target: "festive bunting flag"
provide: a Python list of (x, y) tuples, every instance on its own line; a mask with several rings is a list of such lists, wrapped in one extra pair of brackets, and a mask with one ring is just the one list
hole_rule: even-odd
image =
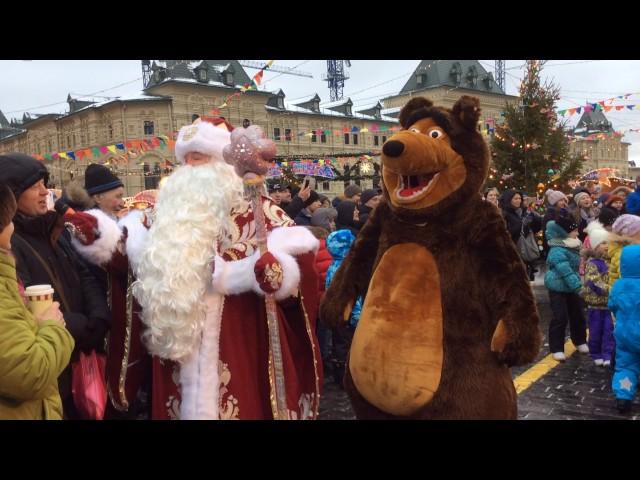
[(108, 151), (107, 147), (103, 146), (98, 148), (100, 149), (99, 150), (101, 154), (107, 154), (108, 152)]
[(64, 152), (59, 152), (58, 154), (60, 158), (67, 159), (68, 159), (68, 157), (66, 153)]
[(47, 160), (52, 160), (52, 155), (50, 154), (45, 154), (44, 157)]
[(108, 147), (107, 145), (107, 150), (112, 153), (114, 154), (116, 153), (116, 149), (115, 145), (109, 145)]
[(118, 143), (117, 145), (116, 143), (116, 148), (120, 150), (124, 150), (125, 148), (123, 143)]
[(67, 152), (68, 157), (69, 157), (75, 161), (76, 159), (75, 153), (72, 151), (68, 151), (70, 152)]
[(262, 79), (264, 71), (265, 70), (261, 70), (255, 75), (254, 80), (259, 86), (261, 83)]

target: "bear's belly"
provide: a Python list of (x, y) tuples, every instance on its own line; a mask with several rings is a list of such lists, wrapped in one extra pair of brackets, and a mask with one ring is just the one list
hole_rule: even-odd
[(433, 255), (423, 246), (414, 243), (396, 244), (384, 253), (373, 275), (351, 346), (349, 368), (354, 383), (358, 391), (368, 402), (387, 413), (402, 416), (411, 415), (429, 402), (439, 386), (443, 362), (443, 321), (439, 272)]

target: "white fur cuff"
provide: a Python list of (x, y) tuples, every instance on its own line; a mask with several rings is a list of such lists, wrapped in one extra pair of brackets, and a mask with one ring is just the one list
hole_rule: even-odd
[(119, 221), (118, 225), (122, 228), (126, 227), (128, 232), (126, 244), (126, 251), (129, 262), (133, 270), (134, 274), (137, 273), (138, 264), (146, 247), (149, 236), (147, 227), (142, 223), (145, 215), (143, 211), (139, 210), (133, 210)]
[(122, 236), (122, 232), (115, 221), (99, 209), (92, 209), (84, 212), (96, 218), (97, 222), (97, 228), (99, 232), (99, 237), (90, 245), (84, 245), (74, 237), (76, 236), (71, 235), (71, 242), (78, 253), (87, 261), (95, 265), (105, 265), (110, 261), (117, 247), (117, 245)]
[[(216, 256), (212, 283), (213, 291), (226, 295), (239, 294), (252, 291), (264, 297), (265, 292), (261, 290), (255, 277), (254, 268), (256, 263), (261, 256), (259, 252), (255, 252), (252, 256), (241, 260), (225, 262), (221, 257)], [(270, 250), (270, 252), (281, 264), (283, 271), (283, 279), (281, 288), (274, 293), (275, 299), (279, 301), (296, 295), (300, 281), (300, 270), (295, 257), (283, 252)]]

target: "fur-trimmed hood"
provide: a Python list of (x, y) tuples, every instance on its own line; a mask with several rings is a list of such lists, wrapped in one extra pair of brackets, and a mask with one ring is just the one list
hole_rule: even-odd
[(63, 190), (62, 197), (71, 208), (83, 211), (91, 209), (95, 207), (95, 203), (82, 184), (77, 180), (73, 180), (67, 184)]

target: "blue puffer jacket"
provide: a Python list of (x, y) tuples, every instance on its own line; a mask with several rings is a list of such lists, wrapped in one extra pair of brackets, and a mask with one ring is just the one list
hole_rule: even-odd
[(547, 258), (547, 264), (549, 268), (545, 276), (545, 286), (549, 291), (569, 293), (577, 292), (581, 287), (581, 283), (579, 273), (579, 266), (580, 262), (579, 249), (572, 249), (565, 246), (563, 242), (569, 237), (566, 232), (554, 221), (549, 221), (546, 228), (546, 235), (550, 249)]
[(640, 215), (640, 186), (637, 186), (634, 192), (629, 195), (626, 200), (625, 207), (627, 213), (636, 215)]
[(640, 351), (640, 245), (630, 245), (624, 247), (621, 254), (620, 267), (621, 277), (616, 282), (610, 292), (608, 305), (610, 310), (614, 313), (616, 320), (616, 336), (619, 330), (628, 330), (628, 335), (632, 335), (636, 338), (633, 343), (637, 346), (637, 350)]
[[(326, 245), (327, 249), (333, 258), (333, 261), (327, 271), (325, 285), (327, 290), (335, 273), (341, 265), (344, 259), (348, 253), (356, 237), (350, 230), (342, 229), (334, 232), (329, 235), (326, 240)], [(362, 297), (358, 297), (353, 308), (349, 322), (351, 326), (355, 327), (359, 320), (362, 307)]]

